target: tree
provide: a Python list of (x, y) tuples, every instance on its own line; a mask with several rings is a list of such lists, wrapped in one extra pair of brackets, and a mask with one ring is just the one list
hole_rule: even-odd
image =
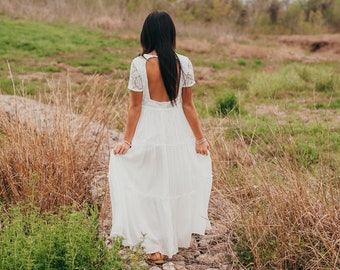
[(274, 24), (276, 24), (277, 23), (279, 11), (281, 6), (279, 1), (277, 0), (273, 0), (270, 4), (268, 11), (271, 23)]

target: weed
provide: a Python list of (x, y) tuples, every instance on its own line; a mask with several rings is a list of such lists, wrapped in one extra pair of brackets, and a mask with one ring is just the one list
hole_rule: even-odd
[(255, 59), (254, 61), (255, 65), (259, 66), (263, 66), (263, 61), (259, 59)]
[(231, 92), (227, 92), (222, 96), (218, 97), (215, 102), (215, 107), (213, 111), (213, 113), (214, 113), (223, 117), (233, 112), (236, 113), (240, 112), (239, 111), (239, 105), (235, 93)]
[(240, 66), (246, 66), (247, 65), (247, 61), (243, 59), (241, 59), (237, 61), (237, 64)]
[(220, 63), (213, 61), (211, 63), (210, 61), (210, 66), (213, 68), (217, 69), (221, 69), (222, 68), (221, 63)]

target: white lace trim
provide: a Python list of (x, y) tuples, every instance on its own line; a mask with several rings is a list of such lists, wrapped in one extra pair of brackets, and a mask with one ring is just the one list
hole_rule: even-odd
[(140, 92), (143, 91), (143, 82), (142, 77), (134, 63), (131, 66), (130, 76), (128, 88), (131, 90)]

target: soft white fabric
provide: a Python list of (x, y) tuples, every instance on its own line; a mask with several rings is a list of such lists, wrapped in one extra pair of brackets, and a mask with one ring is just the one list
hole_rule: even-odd
[[(181, 101), (181, 94), (177, 99), (177, 105), (172, 106), (170, 102), (159, 102), (151, 100), (147, 85), (146, 69), (145, 64), (150, 55), (145, 55), (133, 59), (131, 66), (131, 74), (128, 89), (135, 91), (143, 90), (143, 104), (140, 117), (132, 143), (132, 148), (124, 155), (114, 155), (111, 151), (108, 178), (109, 176), (110, 191), (112, 206), (112, 225), (111, 236), (122, 236), (124, 240), (123, 245), (134, 246), (141, 242), (147, 253), (160, 252), (170, 257), (178, 252), (178, 247), (189, 247), (192, 233), (204, 234), (206, 229), (211, 228), (207, 213), (212, 181), (211, 157), (195, 154), (195, 139), (183, 111)], [(193, 70), (190, 60), (182, 55), (178, 55), (181, 62), (182, 70), (180, 85), (180, 93), (183, 87), (188, 87), (195, 84)]]

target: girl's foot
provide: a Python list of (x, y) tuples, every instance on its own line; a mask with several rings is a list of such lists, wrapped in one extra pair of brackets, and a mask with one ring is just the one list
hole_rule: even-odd
[(163, 264), (164, 262), (164, 255), (163, 255), (159, 252), (154, 252), (156, 253), (152, 253), (147, 255), (147, 259), (152, 263), (157, 264)]

